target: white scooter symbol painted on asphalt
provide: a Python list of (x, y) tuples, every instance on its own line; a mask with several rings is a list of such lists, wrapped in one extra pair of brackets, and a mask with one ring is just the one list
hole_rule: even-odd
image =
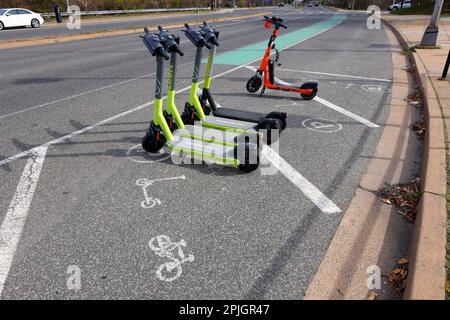
[(155, 179), (151, 180), (143, 178), (144, 179), (139, 179), (136, 181), (136, 185), (142, 187), (145, 199), (141, 203), (141, 207), (145, 209), (149, 209), (161, 204), (161, 202), (159, 199), (155, 198), (149, 196), (147, 188), (155, 183), (155, 182), (180, 179), (184, 180), (187, 178), (183, 175), (181, 175), (183, 176), (160, 179)]

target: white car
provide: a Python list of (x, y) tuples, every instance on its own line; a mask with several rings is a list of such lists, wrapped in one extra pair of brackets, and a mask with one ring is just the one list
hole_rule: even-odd
[[(402, 8), (402, 6), (401, 2), (400, 2), (389, 6), (388, 9), (389, 10), (393, 11), (398, 10)], [(404, 0), (403, 3), (403, 8), (410, 8), (411, 6), (411, 1), (409, 0)]]
[(13, 8), (11, 9), (0, 9), (0, 30), (10, 27), (25, 27), (30, 26), (34, 28), (38, 28), (45, 22), (41, 15), (33, 12), (29, 10), (20, 8)]

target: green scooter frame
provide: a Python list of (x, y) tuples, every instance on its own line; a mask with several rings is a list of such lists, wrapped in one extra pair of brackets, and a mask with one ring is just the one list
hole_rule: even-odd
[[(165, 146), (174, 154), (178, 157), (184, 157), (198, 159), (211, 162), (222, 165), (230, 165), (236, 167), (245, 172), (250, 172), (256, 170), (259, 165), (259, 153), (257, 143), (248, 142), (252, 137), (234, 134), (234, 139), (221, 140), (215, 134), (219, 132), (213, 132), (214, 138), (210, 138), (201, 126), (185, 126), (182, 121), (175, 105), (175, 88), (174, 88), (176, 68), (176, 54), (183, 55), (177, 44), (172, 44), (168, 47), (168, 40), (160, 38), (158, 34), (151, 34), (147, 28), (144, 38), (144, 42), (152, 55), (156, 57), (157, 66), (153, 117), (149, 129), (142, 141), (142, 145), (145, 150), (153, 153), (158, 152), (161, 148)], [(170, 52), (170, 58), (173, 64), (169, 71), (170, 75), (167, 110), (163, 113), (163, 97), (162, 88), (164, 77), (164, 60), (168, 60), (169, 56), (166, 51)], [(173, 117), (178, 129), (172, 132), (168, 122), (166, 121), (167, 116)], [(191, 133), (196, 131), (199, 132), (194, 138)], [(194, 130), (187, 130), (188, 127)], [(222, 136), (225, 132), (220, 132)]]

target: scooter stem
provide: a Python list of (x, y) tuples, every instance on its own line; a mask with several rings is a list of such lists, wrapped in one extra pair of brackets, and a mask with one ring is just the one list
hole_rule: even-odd
[(160, 126), (167, 140), (169, 141), (173, 140), (173, 136), (163, 114), (163, 93), (162, 88), (164, 77), (164, 58), (159, 55), (156, 56), (157, 63), (156, 82), (155, 89), (154, 112), (153, 120), (156, 125)]
[(203, 120), (205, 117), (205, 115), (197, 94), (198, 90), (199, 73), (201, 65), (202, 55), (202, 47), (200, 46), (198, 47), (197, 47), (195, 59), (194, 68), (190, 92), (189, 100), (189, 104), (194, 107), (197, 113), (200, 120)]
[(167, 113), (171, 115), (176, 123), (178, 129), (184, 129), (185, 127), (177, 108), (175, 104), (175, 90), (176, 74), (177, 58), (178, 52), (171, 52), (170, 58), (169, 73), (168, 87), (167, 102)]

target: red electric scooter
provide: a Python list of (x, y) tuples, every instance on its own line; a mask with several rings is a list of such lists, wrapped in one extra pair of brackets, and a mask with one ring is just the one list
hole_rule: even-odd
[[(272, 27), (274, 28), (273, 33), (270, 39), (260, 66), (255, 75), (248, 80), (246, 87), (248, 92), (253, 93), (257, 92), (261, 87), (264, 84), (263, 88), (261, 90), (260, 95), (263, 95), (266, 89), (280, 90), (284, 91), (295, 92), (299, 92), (303, 99), (310, 100), (316, 96), (318, 89), (318, 83), (312, 82), (305, 83), (300, 86), (295, 85), (276, 79), (274, 74), (275, 64), (280, 67), (279, 58), (279, 53), (275, 46), (275, 39), (277, 38), (280, 28), (288, 29), (283, 23), (283, 20), (274, 16), (270, 18), (264, 15), (265, 28), (269, 29)], [(271, 52), (272, 48), (276, 50), (275, 60), (270, 59)], [(264, 82), (263, 84), (262, 76), (264, 76)]]

